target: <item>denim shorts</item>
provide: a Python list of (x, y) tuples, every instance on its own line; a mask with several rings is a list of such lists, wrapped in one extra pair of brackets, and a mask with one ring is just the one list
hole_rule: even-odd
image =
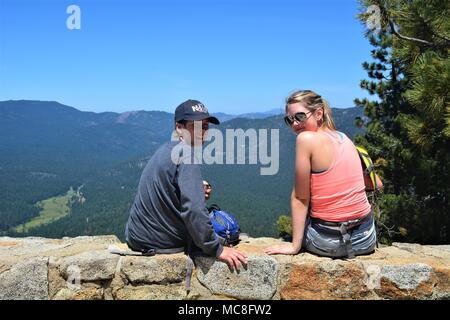
[[(307, 251), (320, 256), (339, 258), (347, 257), (347, 250), (340, 232), (327, 226), (314, 222), (308, 217), (305, 225), (305, 229), (302, 247)], [(362, 224), (351, 229), (349, 232), (353, 250), (356, 255), (362, 255), (371, 253), (375, 250), (377, 239), (376, 230), (373, 215), (370, 219)]]

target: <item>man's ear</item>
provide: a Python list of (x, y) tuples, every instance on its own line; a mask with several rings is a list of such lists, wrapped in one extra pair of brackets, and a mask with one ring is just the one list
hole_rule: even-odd
[(176, 122), (175, 125), (175, 129), (177, 133), (181, 138), (182, 135), (182, 130), (184, 129), (184, 125), (178, 122)]

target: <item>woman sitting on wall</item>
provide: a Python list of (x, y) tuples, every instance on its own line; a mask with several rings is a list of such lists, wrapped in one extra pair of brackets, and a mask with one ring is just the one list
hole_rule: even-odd
[[(308, 251), (321, 256), (334, 257), (345, 257), (352, 258), (356, 255), (367, 254), (373, 252), (376, 245), (376, 234), (372, 209), (365, 192), (365, 186), (361, 162), (357, 151), (351, 140), (344, 134), (336, 130), (328, 103), (321, 96), (310, 90), (302, 90), (294, 93), (286, 99), (286, 115), (284, 119), (286, 123), (296, 135), (295, 183), (291, 198), (291, 208), (293, 231), (292, 243), (287, 243), (266, 248), (265, 252), (269, 254), (297, 254), (302, 247)], [(380, 186), (381, 182), (377, 176)]]

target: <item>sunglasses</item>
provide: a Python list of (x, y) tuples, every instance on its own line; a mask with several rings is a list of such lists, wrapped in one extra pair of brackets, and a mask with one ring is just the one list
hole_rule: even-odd
[(285, 123), (290, 127), (294, 123), (292, 122), (297, 121), (301, 123), (306, 121), (309, 117), (306, 115), (313, 112), (306, 112), (308, 113), (302, 112), (298, 112), (292, 116), (290, 115), (286, 115), (284, 118)]

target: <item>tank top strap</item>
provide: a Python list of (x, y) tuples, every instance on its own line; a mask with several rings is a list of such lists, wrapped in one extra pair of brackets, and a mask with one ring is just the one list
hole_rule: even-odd
[(345, 136), (342, 132), (336, 131), (332, 132), (325, 130), (319, 130), (321, 131), (317, 131), (317, 133), (326, 135), (326, 136), (330, 137), (333, 142), (336, 143), (341, 144), (344, 142)]
[(310, 171), (314, 174), (322, 173), (325, 172), (329, 172), (333, 170), (336, 164), (336, 163), (339, 159), (342, 152), (341, 152), (344, 140), (343, 141), (344, 136), (343, 134), (337, 131), (333, 132), (331, 132), (327, 130), (318, 130), (320, 131), (315, 131), (319, 134), (326, 136), (331, 140), (333, 147), (334, 150), (331, 163), (329, 167), (325, 170), (317, 171)]

